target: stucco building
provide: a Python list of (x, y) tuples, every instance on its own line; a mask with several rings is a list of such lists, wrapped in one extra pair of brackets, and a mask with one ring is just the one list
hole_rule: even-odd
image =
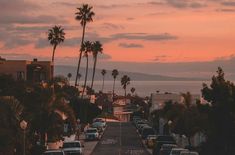
[(19, 80), (24, 80), (32, 82), (36, 82), (47, 81), (51, 80), (53, 76), (54, 68), (53, 63), (50, 61), (39, 61), (36, 59), (32, 60), (34, 61), (22, 60), (8, 60), (1, 58), (0, 61), (0, 74), (7, 74), (12, 75), (14, 79)]

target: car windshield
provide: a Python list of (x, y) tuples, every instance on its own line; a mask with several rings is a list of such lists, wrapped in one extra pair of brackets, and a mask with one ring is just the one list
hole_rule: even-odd
[(96, 133), (98, 131), (95, 129), (89, 129), (85, 132), (90, 133)]
[(80, 143), (78, 142), (74, 143), (76, 142), (72, 142), (70, 143), (65, 143), (63, 144), (63, 148), (70, 148), (77, 147), (81, 147)]

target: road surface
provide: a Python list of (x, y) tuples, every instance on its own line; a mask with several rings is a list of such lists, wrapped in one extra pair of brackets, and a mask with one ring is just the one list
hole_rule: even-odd
[(116, 123), (109, 123), (104, 134), (102, 138), (98, 143), (93, 151), (92, 155), (149, 155), (142, 143), (136, 131), (136, 130), (132, 124), (128, 122), (129, 123), (114, 122)]

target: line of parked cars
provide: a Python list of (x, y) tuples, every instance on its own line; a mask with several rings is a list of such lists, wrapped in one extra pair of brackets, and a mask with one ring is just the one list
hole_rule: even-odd
[(198, 153), (196, 152), (190, 151), (187, 149), (182, 148), (178, 147), (174, 138), (172, 135), (157, 135), (157, 133), (147, 120), (143, 119), (142, 118), (138, 116), (134, 116), (132, 120), (133, 120), (133, 123), (135, 126), (142, 139), (143, 139), (145, 144), (148, 148), (152, 149), (152, 155), (198, 155)]
[[(82, 141), (74, 140), (76, 141), (64, 142), (63, 141), (63, 145), (60, 149), (54, 150), (48, 150), (43, 153), (43, 155), (83, 155), (83, 151), (84, 145), (80, 142)], [(105, 121), (101, 118), (97, 118), (95, 119), (94, 119), (92, 124), (84, 131), (85, 137), (85, 141), (98, 140), (100, 140), (103, 133), (106, 127), (107, 126)]]

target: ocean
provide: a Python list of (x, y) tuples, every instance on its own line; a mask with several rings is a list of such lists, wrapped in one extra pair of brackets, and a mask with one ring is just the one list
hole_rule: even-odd
[[(130, 85), (127, 86), (127, 93), (130, 93), (130, 90), (133, 86), (136, 90), (135, 93), (140, 96), (143, 97), (152, 95), (150, 94), (152, 93), (156, 93), (156, 91), (159, 91), (161, 93), (167, 92), (172, 93), (185, 93), (188, 91), (192, 94), (197, 94), (201, 95), (202, 83), (210, 84), (210, 81), (130, 81)], [(105, 81), (104, 84), (104, 92), (111, 92), (113, 87), (113, 81)], [(115, 93), (117, 93), (119, 95), (124, 95), (124, 91), (121, 85), (121, 83), (120, 81), (116, 81)], [(102, 81), (94, 81), (94, 87), (95, 91), (100, 91), (102, 88)], [(89, 87), (92, 81), (87, 81)], [(74, 81), (71, 81), (71, 84), (74, 84)], [(81, 81), (80, 84), (83, 84), (83, 81)]]

